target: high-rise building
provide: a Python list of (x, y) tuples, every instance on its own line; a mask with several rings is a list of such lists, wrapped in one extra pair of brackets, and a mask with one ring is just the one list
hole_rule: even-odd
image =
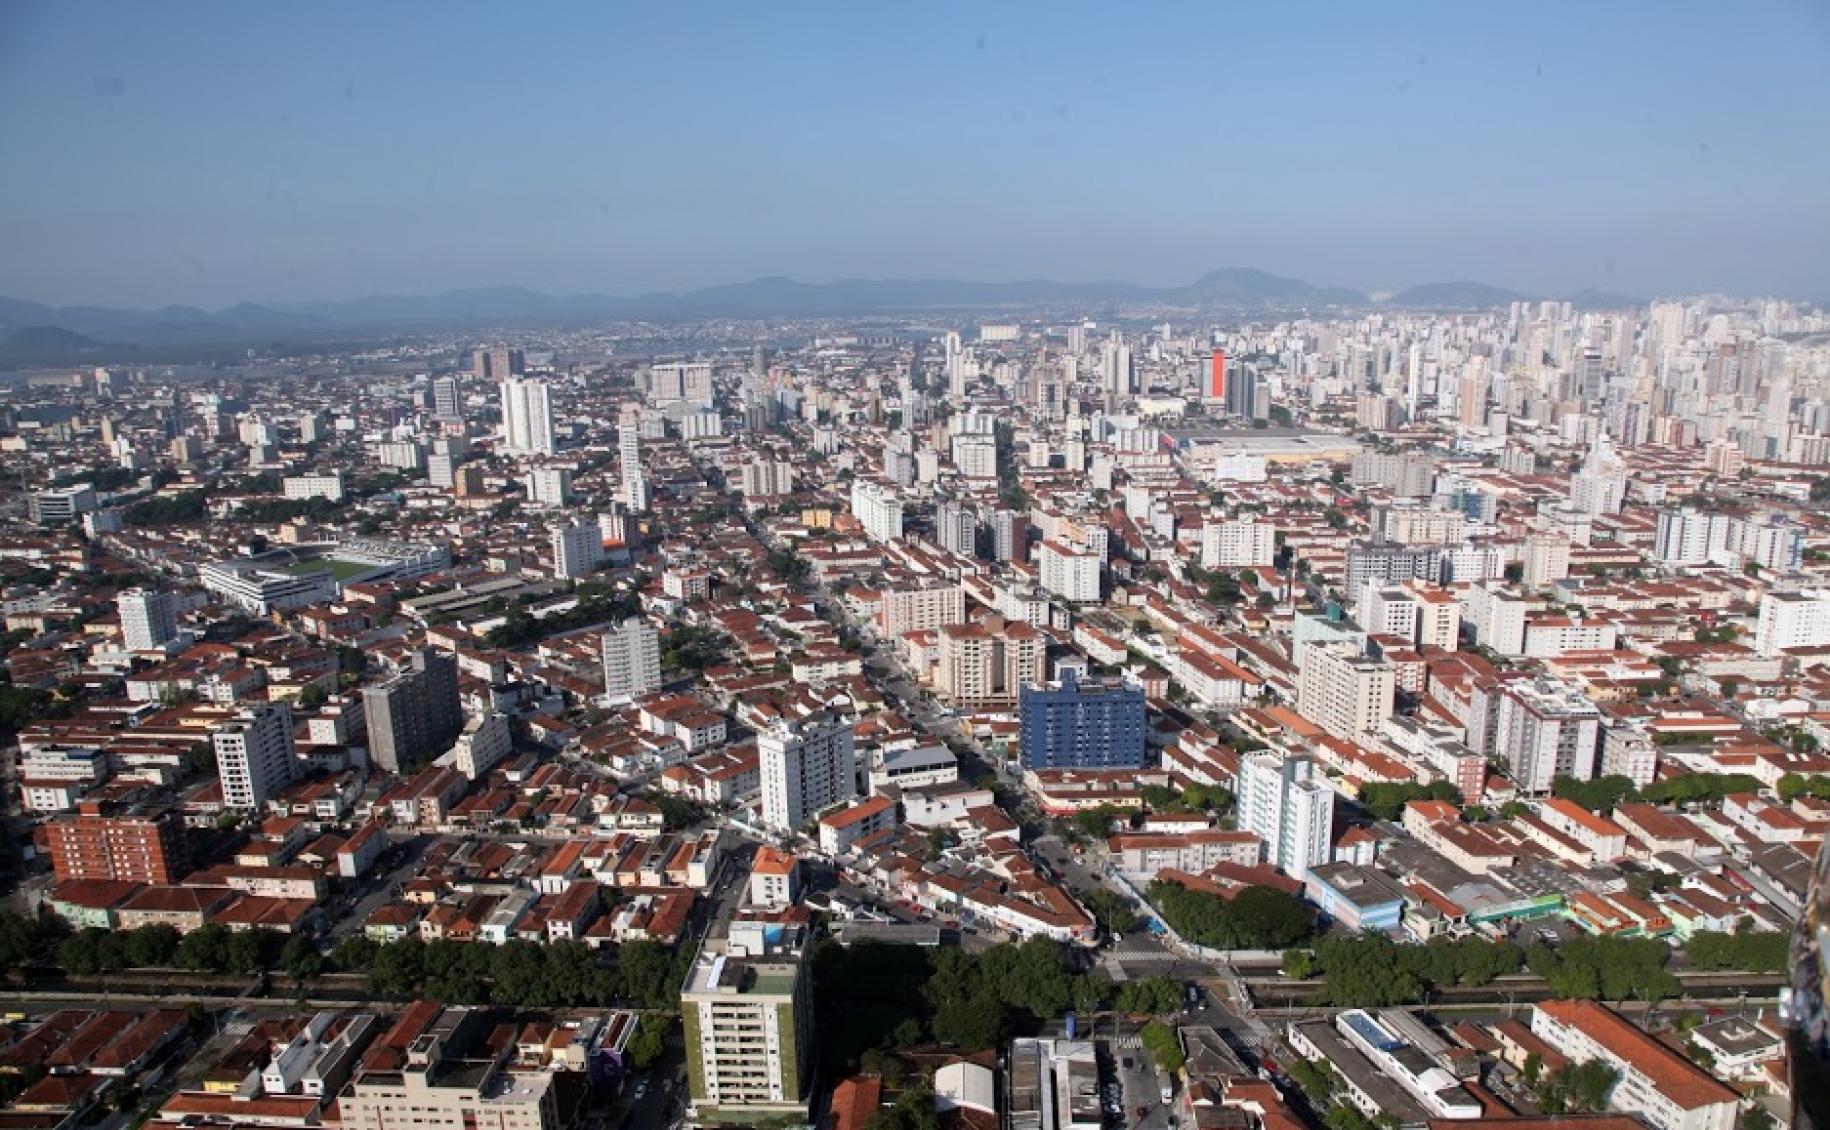
[(894, 489), (860, 478), (853, 481), (851, 495), (851, 512), (871, 539), (877, 541), (893, 541), (901, 538), (903, 531), (903, 501)]
[(853, 733), (849, 724), (833, 715), (820, 715), (796, 723), (778, 722), (758, 735), (759, 770), (762, 787), (762, 813), (764, 825), (774, 830), (794, 831), (831, 806), (849, 801), (857, 795), (857, 768)]
[(371, 764), (397, 775), (412, 770), (430, 756), (443, 751), (463, 726), (463, 716), (454, 657), (423, 647), (412, 654), (408, 668), (363, 690)]
[(760, 459), (744, 463), (741, 470), (740, 485), (745, 498), (776, 497), (793, 493), (793, 464), (784, 461)]
[(969, 558), (976, 556), (978, 525), (976, 516), (971, 509), (953, 500), (945, 499), (936, 504), (935, 519), (935, 540), (942, 549)]
[(710, 930), (687, 975), (680, 994), (691, 1107), (688, 1115), (698, 1125), (805, 1122), (810, 1085), (814, 1075), (812, 981), (807, 959), (812, 949), (805, 926), (734, 920), (722, 934)]
[(1084, 769), (1141, 768), (1146, 762), (1146, 721), (1145, 698), (1142, 686), (1122, 680), (1081, 681), (1071, 672), (1064, 673), (1058, 682), (1047, 686), (1023, 685), (1019, 696), (1020, 756), (1024, 769)]
[(294, 752), (291, 711), (283, 702), (257, 705), (240, 710), (235, 717), (214, 730), (211, 735), (225, 807), (256, 809), (297, 778), (299, 768)]
[(1013, 704), (1022, 686), (1042, 682), (1046, 677), (1046, 637), (1028, 623), (968, 623), (950, 625), (939, 630), (934, 686), (940, 696), (962, 707), (974, 707)]
[(117, 608), (122, 629), (124, 647), (131, 651), (159, 650), (178, 636), (175, 597), (168, 592), (135, 588), (122, 592), (117, 599)]
[(1389, 663), (1366, 656), (1350, 643), (1312, 645), (1304, 650), (1298, 677), (1297, 711), (1335, 737), (1356, 742), (1376, 740), (1386, 721), (1392, 716), (1395, 690), (1395, 670)]
[(1364, 588), (1369, 585), (1389, 584), (1414, 579), (1437, 581), (1442, 571), (1443, 548), (1439, 546), (1411, 546), (1358, 541), (1349, 545), (1346, 560), (1346, 593), (1349, 603), (1357, 603)]
[(1268, 566), (1274, 563), (1275, 548), (1275, 528), (1271, 523), (1242, 518), (1229, 521), (1209, 521), (1202, 527), (1201, 552), (1203, 567), (1236, 569)]
[(1570, 543), (1568, 537), (1560, 533), (1536, 532), (1525, 537), (1523, 548), (1523, 582), (1528, 590), (1539, 590), (1570, 575)]
[(569, 580), (585, 577), (596, 571), (603, 562), (603, 541), (601, 527), (596, 518), (588, 516), (576, 520), (562, 523), (552, 528), (550, 537), (556, 577)]
[(625, 620), (605, 632), (600, 643), (606, 698), (612, 702), (628, 701), (654, 692), (661, 686), (661, 670), (658, 635), (654, 627), (644, 619), (638, 617)]
[(1578, 688), (1549, 680), (1519, 681), (1504, 684), (1475, 694), (1468, 743), (1475, 751), (1507, 765), (1515, 787), (1523, 794), (1547, 794), (1559, 775), (1586, 781), (1594, 776), (1601, 731), (1600, 710)]
[(1241, 364), (1227, 375), (1225, 405), (1228, 415), (1252, 419), (1263, 418), (1259, 405), (1261, 387), (1256, 370)]
[(477, 379), (489, 382), (503, 382), (524, 372), (525, 368), (523, 350), (499, 347), (477, 348), (472, 351), (472, 372)]
[(528, 472), (525, 486), (528, 500), (531, 505), (549, 508), (563, 507), (571, 504), (573, 498), (571, 469), (563, 467), (535, 467)]
[(58, 880), (106, 880), (161, 884), (175, 884), (188, 870), (184, 825), (180, 813), (171, 805), (139, 794), (108, 800), (80, 800), (75, 813), (61, 815), (43, 825), (54, 877)]
[(1306, 878), (1309, 869), (1331, 859), (1334, 795), (1309, 758), (1266, 751), (1242, 759), (1238, 773), (1237, 821), (1241, 830), (1252, 832), (1264, 843), (1265, 861), (1295, 878)]
[(1072, 603), (1097, 603), (1101, 598), (1101, 556), (1093, 552), (1075, 548), (1054, 540), (1046, 540), (1038, 548), (1038, 581), (1042, 588)]
[(1002, 509), (993, 513), (991, 522), (993, 558), (1001, 562), (1026, 561), (1029, 555), (1030, 526), (1027, 513), (1015, 510)]
[(656, 405), (679, 403), (708, 406), (714, 402), (713, 366), (708, 362), (677, 362), (652, 365), (647, 376), (647, 396), (650, 403)]
[(457, 421), (463, 419), (463, 404), (459, 382), (456, 377), (447, 376), (434, 379), (431, 383), (433, 417), (441, 421)]
[(1805, 590), (1794, 592), (1768, 592), (1760, 598), (1755, 638), (1755, 650), (1762, 656), (1776, 656), (1788, 649), (1821, 647), (1830, 642), (1830, 590)]
[(965, 590), (961, 585), (935, 582), (888, 588), (880, 593), (875, 619), (879, 631), (885, 639), (892, 640), (910, 631), (932, 630), (965, 621)]
[(558, 449), (548, 387), (544, 381), (533, 379), (509, 378), (501, 382), (501, 403), (505, 446), (512, 453), (528, 455), (553, 454)]
[(619, 472), (621, 480), (621, 500), (630, 513), (645, 513), (652, 503), (651, 491), (642, 468), (641, 455), (640, 432), (636, 426), (627, 422), (619, 427)]
[(1229, 402), (1227, 361), (1225, 351), (1215, 348), (1211, 353), (1209, 380), (1207, 399), (1218, 402)]
[(953, 436), (952, 442), (952, 459), (960, 474), (967, 479), (997, 479), (998, 471), (995, 434), (966, 433)]

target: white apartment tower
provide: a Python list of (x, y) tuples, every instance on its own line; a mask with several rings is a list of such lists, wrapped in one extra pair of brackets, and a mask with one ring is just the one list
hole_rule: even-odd
[(853, 483), (851, 495), (851, 511), (873, 541), (893, 541), (901, 538), (903, 531), (903, 502), (893, 489), (857, 478)]
[(652, 503), (651, 490), (643, 472), (640, 455), (640, 433), (636, 425), (626, 422), (619, 429), (619, 471), (622, 489), (622, 501), (631, 513), (645, 513)]
[(1265, 846), (1265, 861), (1295, 878), (1306, 878), (1309, 869), (1331, 859), (1334, 794), (1318, 775), (1310, 758), (1263, 751), (1243, 759), (1239, 772), (1238, 820), (1240, 828), (1258, 836)]
[(657, 690), (661, 684), (661, 667), (657, 633), (653, 626), (642, 618), (631, 618), (606, 631), (602, 638), (601, 649), (606, 698), (612, 702), (629, 701)]
[(290, 710), (284, 702), (258, 705), (243, 710), (211, 734), (225, 807), (241, 809), (258, 808), (293, 781), (297, 772)]
[(776, 831), (794, 831), (824, 810), (857, 796), (857, 770), (853, 734), (849, 724), (829, 714), (794, 723), (779, 722), (758, 735), (763, 824)]
[(1768, 592), (1760, 599), (1754, 649), (1761, 655), (1771, 657), (1791, 648), (1818, 647), (1830, 642), (1830, 590), (1808, 590), (1799, 592)]
[(518, 454), (553, 454), (557, 449), (557, 444), (548, 386), (541, 380), (511, 377), (501, 382), (501, 402), (504, 442), (509, 451)]
[(597, 520), (589, 517), (556, 525), (550, 533), (555, 577), (567, 580), (582, 578), (596, 571), (603, 561), (603, 542), (601, 526)]
[(117, 602), (125, 649), (132, 651), (158, 650), (177, 637), (175, 600), (172, 593), (135, 588), (121, 593)]

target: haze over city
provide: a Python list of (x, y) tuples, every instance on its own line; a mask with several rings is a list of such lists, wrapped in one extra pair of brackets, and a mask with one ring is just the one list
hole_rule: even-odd
[(1645, 297), (1715, 290), (1814, 299), (1830, 294), (1830, 83), (1830, 9), (1804, 2), (1743, 5), (1640, 3), (1534, 5), (1529, 17), (1491, 5), (796, 5), (791, 19), (767, 5), (677, 6), (8, 4), (0, 12), (0, 294), (39, 302), (150, 307), (335, 299), (499, 285), (628, 295), (736, 282), (755, 277), (1187, 282), (1215, 267), (1248, 266), (1373, 293), (1466, 278), (1545, 297), (1591, 288)]

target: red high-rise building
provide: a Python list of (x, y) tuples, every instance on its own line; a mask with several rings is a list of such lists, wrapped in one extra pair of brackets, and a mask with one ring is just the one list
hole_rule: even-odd
[(1226, 395), (1226, 358), (1223, 350), (1215, 349), (1212, 354), (1209, 398), (1213, 400), (1224, 400)]

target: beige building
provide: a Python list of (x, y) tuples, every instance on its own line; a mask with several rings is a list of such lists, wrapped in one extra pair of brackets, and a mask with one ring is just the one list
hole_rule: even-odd
[(1389, 663), (1364, 656), (1353, 643), (1348, 642), (1306, 648), (1299, 675), (1298, 712), (1336, 738), (1375, 744), (1386, 720), (1392, 716), (1395, 690), (1395, 670)]
[(455, 1007), (445, 1009), (408, 1046), (404, 1064), (395, 1070), (365, 1069), (338, 1100), (342, 1124), (353, 1130), (557, 1130), (571, 1121), (561, 1109), (551, 1070), (508, 1070), (517, 1048), (513, 1041), (490, 1042), (492, 1023), (485, 1010)]
[(939, 630), (935, 682), (936, 692), (961, 707), (1014, 704), (1021, 686), (1046, 680), (1046, 639), (1036, 628), (1023, 623), (986, 625), (976, 623), (951, 625)]
[(931, 630), (963, 622), (965, 618), (965, 594), (962, 586), (955, 584), (884, 590), (880, 597), (876, 614), (877, 627), (885, 639), (893, 639), (912, 630)]

